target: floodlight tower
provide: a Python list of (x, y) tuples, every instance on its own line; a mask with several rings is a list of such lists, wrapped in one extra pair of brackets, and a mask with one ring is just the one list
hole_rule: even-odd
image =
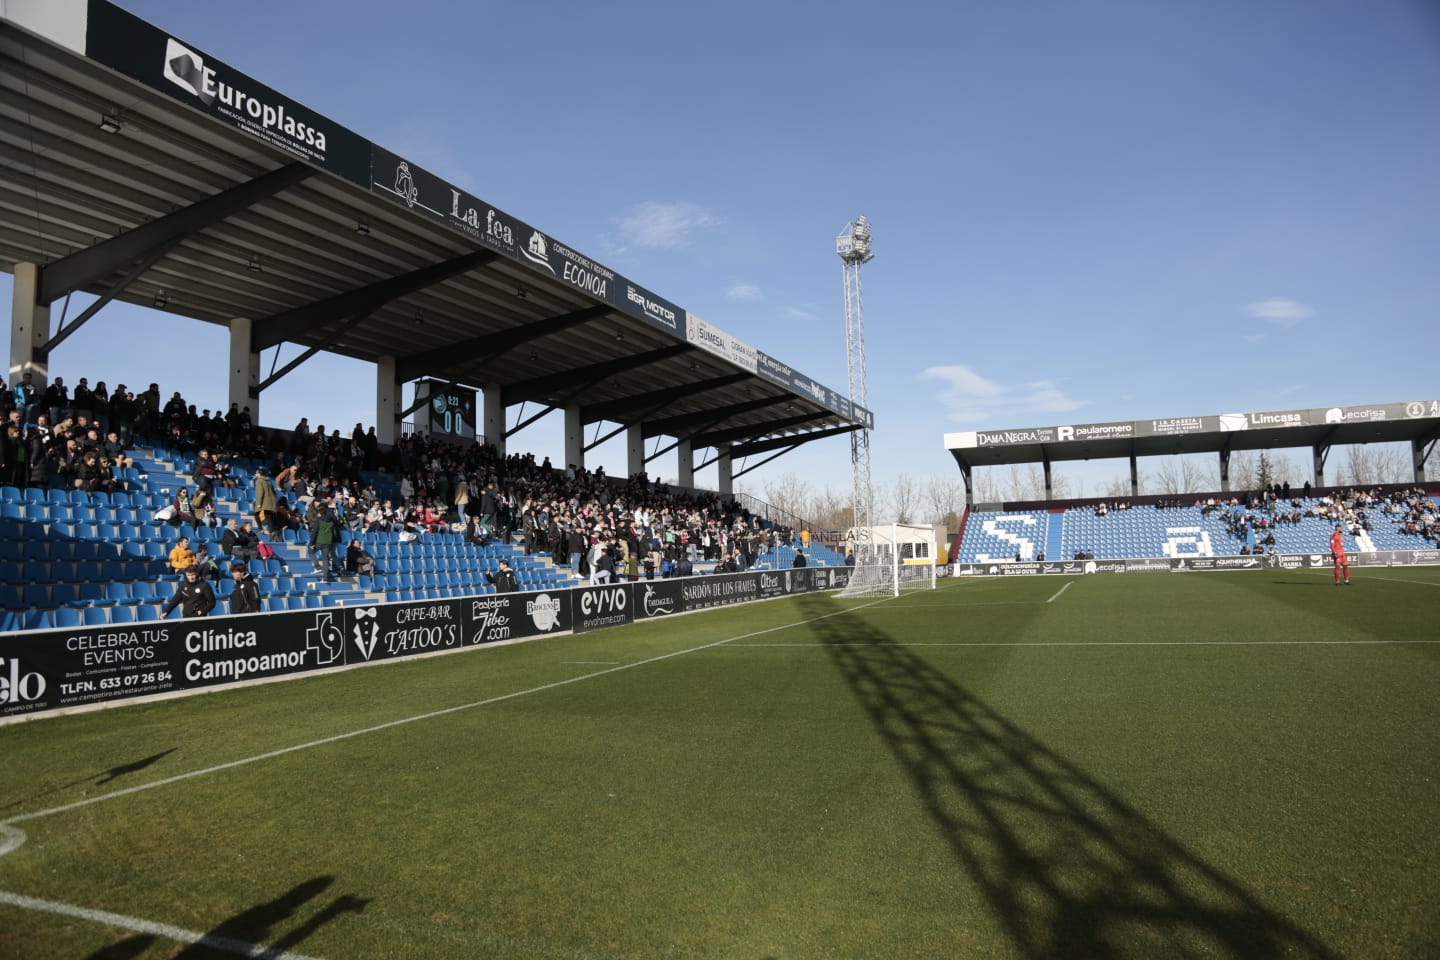
[[(863, 306), (861, 292), (861, 266), (873, 258), (870, 225), (863, 215), (846, 225), (836, 241), (836, 249), (843, 265), (849, 395), (852, 405), (869, 410), (864, 334)], [(870, 559), (873, 552), (873, 499), (871, 483), (869, 428), (863, 427), (851, 433), (853, 496), (853, 525), (857, 562)]]

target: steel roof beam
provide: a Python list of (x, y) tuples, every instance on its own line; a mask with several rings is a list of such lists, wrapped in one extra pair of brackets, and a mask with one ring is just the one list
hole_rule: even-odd
[(730, 417), (758, 410), (781, 403), (789, 402), (791, 398), (783, 396), (756, 399), (723, 407), (715, 408), (692, 414), (686, 414), (649, 422), (644, 425), (643, 435), (647, 438), (663, 434), (680, 435), (697, 424), (717, 424)]
[(807, 443), (812, 441), (851, 433), (865, 428), (859, 424), (852, 424), (824, 429), (804, 434), (751, 442), (731, 449), (732, 458), (752, 455), (783, 447), (792, 444)]
[(650, 407), (662, 407), (674, 401), (713, 389), (717, 389), (750, 379), (752, 374), (742, 372), (734, 374), (648, 392), (617, 400), (603, 402), (581, 407), (581, 420), (586, 423), (602, 420), (617, 420), (620, 415), (636, 409)]
[(507, 407), (515, 403), (543, 399), (551, 393), (567, 388), (593, 386), (616, 374), (685, 354), (696, 348), (688, 343), (681, 343), (640, 354), (613, 359), (507, 385), (502, 390), (503, 404)]
[(800, 415), (760, 424), (695, 435), (694, 440), (698, 446), (714, 446), (718, 444), (752, 439), (774, 431), (796, 426), (832, 415), (829, 411), (818, 411), (812, 413)]
[(252, 329), (251, 350), (258, 352), (339, 319), (352, 316), (363, 311), (373, 311), (388, 303), (495, 260), (499, 255), (488, 251), (476, 251), (342, 293), (329, 298), (276, 314), (256, 322)]
[(438, 365), (452, 365), (456, 362), (466, 362), (483, 355), (482, 366), (523, 345), (609, 315), (614, 310), (607, 306), (594, 306), (504, 331), (485, 334), (432, 350), (403, 357), (397, 361), (397, 381), (402, 383), (425, 376), (430, 369)]
[(156, 248), (205, 229), (290, 187), (312, 175), (315, 170), (301, 163), (292, 163), (125, 232), (115, 237), (60, 259), (42, 268), (37, 300), (47, 304), (70, 292), (87, 287), (145, 256)]

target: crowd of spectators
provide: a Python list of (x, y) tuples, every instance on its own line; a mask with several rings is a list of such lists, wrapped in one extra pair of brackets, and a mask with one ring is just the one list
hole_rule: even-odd
[[(765, 552), (795, 539), (789, 529), (766, 527), (735, 502), (711, 493), (672, 489), (641, 474), (622, 482), (579, 466), (557, 467), (528, 453), (500, 456), (494, 445), (407, 434), (389, 449), (382, 449), (374, 430), (357, 423), (348, 437), (303, 418), (288, 435), (268, 436), (254, 424), (249, 408), (232, 404), (229, 411), (199, 409), (177, 391), (164, 401), (158, 383), (139, 394), (82, 379), (72, 396), (59, 376), (38, 396), (27, 373), (10, 389), (1, 391), (7, 435), (0, 444), (0, 479), (18, 485), (50, 486), (53, 475), (88, 490), (116, 489), (119, 469), (131, 463), (126, 449), (136, 441), (154, 443), (194, 458), (193, 485), (165, 491), (167, 501), (155, 515), (174, 524), (220, 524), (214, 505), (218, 488), (232, 489), (242, 481), (234, 464), (243, 459), (267, 464), (257, 472), (254, 524), (230, 522), (219, 542), (223, 559), (247, 559), (267, 541), (279, 541), (287, 529), (313, 540), (321, 515), (330, 510), (348, 539), (365, 532), (395, 532), (402, 541), (457, 529), (475, 544), (520, 541), (527, 555), (543, 551), (581, 575), (595, 578), (685, 575), (703, 561), (720, 570), (749, 570)], [(374, 570), (374, 561), (361, 548), (359, 556), (346, 551), (343, 565), (348, 572)]]

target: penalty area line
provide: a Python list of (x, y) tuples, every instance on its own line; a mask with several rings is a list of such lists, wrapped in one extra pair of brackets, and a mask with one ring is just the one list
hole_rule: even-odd
[(0, 903), (23, 909), (50, 913), (128, 930), (178, 942), (211, 948), (243, 957), (258, 958), (265, 960), (316, 960), (305, 955), (268, 948), (262, 945), (188, 930), (170, 925), (157, 923), (121, 914), (26, 896), (0, 890)]

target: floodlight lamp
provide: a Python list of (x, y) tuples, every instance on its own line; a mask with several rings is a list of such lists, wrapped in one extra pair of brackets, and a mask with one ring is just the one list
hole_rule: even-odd
[(153, 300), (153, 306), (156, 308), (163, 308), (168, 305), (168, 296), (165, 290), (162, 288), (157, 290)]
[(247, 269), (249, 272), (256, 273), (261, 272), (262, 266), (260, 259), (257, 255), (252, 255), (247, 264)]
[(101, 131), (111, 135), (119, 133), (124, 124), (117, 111), (113, 110), (102, 115), (98, 127)]
[(370, 235), (370, 228), (366, 219), (362, 217), (357, 222), (355, 228), (355, 232), (359, 235), (363, 237)]

